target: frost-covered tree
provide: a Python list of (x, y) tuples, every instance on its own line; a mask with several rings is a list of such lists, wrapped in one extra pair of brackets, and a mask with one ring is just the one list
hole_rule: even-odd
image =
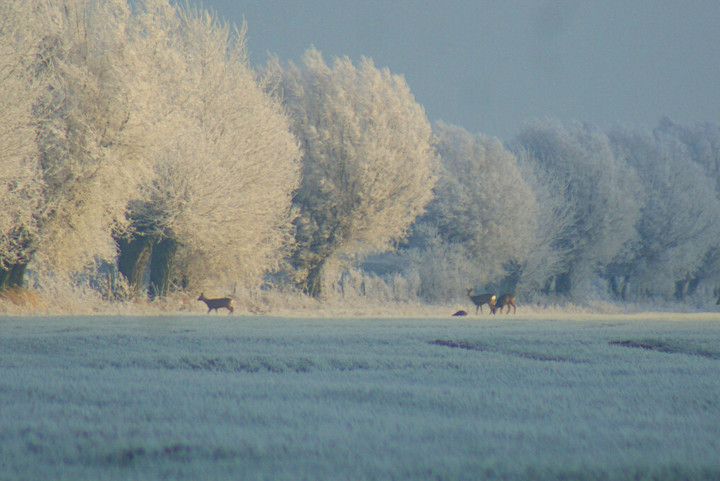
[(207, 283), (237, 282), (246, 286), (257, 285), (265, 272), (277, 266), (289, 236), (291, 196), (298, 182), (299, 148), (278, 102), (266, 94), (248, 65), (243, 31), (235, 31), (206, 12), (181, 10), (164, 2), (147, 1), (137, 15), (138, 26), (133, 31), (139, 58), (143, 58), (166, 110), (175, 115), (178, 128), (170, 142), (153, 152), (151, 160), (155, 174), (153, 180), (142, 185), (141, 194), (130, 203), (131, 228), (120, 240), (120, 268), (137, 290), (146, 262), (150, 258), (150, 295), (165, 295), (172, 281), (195, 286)]
[[(715, 184), (715, 196), (720, 199), (720, 125), (716, 122), (707, 122), (689, 126), (679, 125), (664, 117), (655, 131), (656, 136), (661, 134), (682, 142), (691, 159), (704, 169), (705, 174), (712, 178)], [(694, 292), (702, 282), (706, 282), (718, 290), (720, 275), (720, 236), (717, 243), (708, 247), (700, 266), (695, 272), (676, 283), (676, 296), (681, 297)], [(712, 204), (707, 206), (712, 212)]]
[(151, 174), (141, 183), (140, 192), (135, 192), (127, 205), (126, 223), (125, 228), (116, 230), (115, 236), (118, 247), (118, 265), (120, 272), (126, 276), (134, 293), (140, 290), (143, 274), (155, 241), (155, 222), (147, 213), (137, 214), (148, 210), (147, 202), (140, 199), (147, 193), (147, 186), (168, 180), (155, 170), (155, 161), (177, 147), (178, 141), (189, 129), (189, 121), (178, 106), (186, 100), (187, 94), (177, 87), (178, 76), (185, 72), (186, 58), (176, 44), (178, 39), (173, 34), (180, 26), (176, 7), (172, 6), (165, 0), (144, 0), (136, 3), (133, 14), (129, 19), (126, 32), (126, 43), (124, 68), (126, 72), (125, 79), (128, 90), (133, 93), (132, 102), (134, 118), (144, 118), (148, 135), (144, 157)]
[(670, 135), (661, 128), (654, 132), (618, 129), (611, 133), (612, 142), (624, 153), (638, 174), (643, 187), (642, 214), (638, 222), (640, 240), (639, 247), (626, 272), (631, 296), (645, 296), (682, 297), (687, 291), (689, 282), (693, 281), (705, 267), (710, 253), (717, 248), (720, 235), (720, 224), (716, 221), (720, 216), (720, 206), (715, 189), (715, 181), (701, 164), (693, 161), (688, 146), (674, 135)]
[(347, 58), (336, 59), (332, 66), (327, 65), (318, 50), (310, 49), (305, 53), (301, 67), (291, 64), (285, 69), (276, 61), (269, 64), (266, 74), (283, 100), (293, 120), (293, 130), (303, 146), (302, 182), (294, 197), (294, 203), (300, 214), (296, 222), (296, 248), (290, 260), (296, 269), (298, 284), (307, 294), (320, 296), (323, 267), (328, 260), (346, 253), (360, 253), (386, 249), (390, 243), (405, 236), (409, 226), (430, 199), (435, 177), (435, 161), (431, 146), (431, 129), (422, 107), (416, 102), (403, 78), (375, 67), (370, 59), (363, 59), (357, 67)]
[(567, 203), (564, 195), (568, 188), (568, 178), (558, 177), (543, 169), (525, 149), (519, 149), (516, 153), (521, 175), (532, 191), (537, 204), (537, 227), (532, 236), (530, 251), (520, 269), (517, 292), (525, 296), (545, 290), (551, 281), (568, 270), (568, 261), (570, 257), (569, 246), (563, 240), (565, 234), (575, 222), (573, 208)]
[(64, 0), (53, 2), (50, 20), (56, 28), (45, 39), (44, 46), (51, 79), (37, 110), (41, 118), (38, 138), (44, 182), (44, 197), (39, 219), (40, 227), (36, 256), (39, 268), (54, 274), (76, 270), (95, 257), (110, 259), (114, 254), (111, 231), (115, 223), (123, 218), (131, 179), (137, 171), (133, 156), (126, 156), (121, 146), (129, 141), (125, 135), (129, 119), (122, 101), (125, 97), (125, 87), (117, 72), (114, 60), (121, 54), (124, 26), (128, 13), (127, 5), (111, 2), (100, 4), (83, 0)]
[(35, 140), (36, 132), (33, 108), (38, 99), (43, 78), (37, 71), (40, 40), (37, 28), (33, 28), (35, 19), (40, 13), (36, 4), (22, 0), (7, 0), (0, 3), (0, 93), (0, 174), (0, 197), (2, 204), (0, 211), (0, 289), (22, 285), (24, 272), (32, 253), (31, 241), (36, 234), (36, 219), (34, 215), (39, 205), (41, 189), (37, 147)]
[(548, 120), (534, 123), (523, 130), (515, 140), (515, 149), (523, 149), (534, 159), (539, 169), (547, 172), (567, 187), (564, 193), (566, 204), (570, 209), (569, 216), (573, 221), (557, 241), (558, 248), (569, 254), (566, 260), (567, 271), (555, 278), (554, 291), (574, 296), (585, 295), (598, 277), (613, 275), (607, 271), (613, 264), (622, 264), (632, 253), (633, 243), (637, 241), (636, 223), (639, 217), (641, 205), (637, 195), (641, 190), (636, 174), (627, 164), (624, 158), (615, 152), (607, 136), (591, 126), (580, 124), (574, 124), (567, 128), (555, 121)]
[[(127, 107), (130, 96), (123, 80), (122, 62), (125, 43), (123, 38), (130, 9), (124, 0), (117, 0), (98, 3), (84, 0), (49, 0), (45, 2), (27, 2), (33, 7), (25, 25), (38, 39), (32, 71), (39, 94), (31, 99), (38, 163), (36, 182), (42, 187), (37, 197), (26, 195), (34, 207), (32, 229), (26, 229), (27, 223), (17, 223), (23, 235), (19, 243), (24, 249), (14, 270), (22, 275), (25, 266), (32, 258), (35, 271), (54, 276), (63, 276), (73, 273), (98, 257), (110, 259), (116, 254), (111, 233), (122, 222), (128, 197), (144, 172), (138, 132), (142, 133)], [(34, 167), (29, 161), (25, 167)]]
[[(455, 280), (445, 279), (446, 283), (454, 284), (457, 292), (462, 291), (462, 286), (486, 284), (506, 278), (503, 288), (514, 289), (531, 248), (537, 226), (538, 205), (530, 188), (521, 176), (515, 155), (506, 149), (498, 139), (472, 134), (461, 127), (440, 123), (435, 126), (436, 148), (441, 160), (440, 177), (434, 189), (435, 197), (428, 205), (427, 210), (415, 227), (414, 247), (438, 249), (437, 240), (428, 232), (435, 232), (447, 245), (443, 250), (456, 253), (451, 258), (456, 259), (459, 252), (464, 252), (465, 261), (453, 261), (458, 265), (465, 263), (464, 267), (455, 269)], [(424, 284), (436, 286), (422, 289), (424, 297), (433, 298), (440, 282), (422, 276)], [(446, 270), (436, 267), (424, 270), (431, 276), (439, 275)], [(430, 263), (435, 263), (436, 255), (420, 255)]]
[(689, 126), (680, 125), (667, 118), (663, 118), (655, 130), (655, 135), (661, 135), (675, 139), (684, 145), (688, 155), (691, 160), (701, 165), (715, 181), (717, 191), (720, 196), (720, 124), (715, 122), (707, 122)]

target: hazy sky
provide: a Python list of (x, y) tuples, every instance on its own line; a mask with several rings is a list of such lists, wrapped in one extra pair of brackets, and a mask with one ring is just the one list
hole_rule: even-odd
[(235, 25), (246, 19), (251, 63), (264, 65), (270, 52), (284, 60), (299, 60), (304, 50), (313, 44), (327, 59), (346, 55), (355, 61), (362, 56), (371, 57), (375, 64), (405, 77), (418, 102), (424, 105), (429, 119), (461, 125), (468, 130), (510, 139), (528, 119), (547, 117), (591, 122), (607, 129), (617, 123), (654, 127), (663, 115), (683, 124), (720, 120), (720, 2), (714, 0), (224, 0), (205, 0), (201, 3)]

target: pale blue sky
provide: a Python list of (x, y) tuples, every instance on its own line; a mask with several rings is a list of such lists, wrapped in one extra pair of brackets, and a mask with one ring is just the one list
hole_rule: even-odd
[(616, 123), (654, 127), (663, 115), (683, 124), (720, 120), (720, 0), (442, 0), (202, 0), (202, 4), (230, 22), (240, 24), (246, 18), (251, 63), (264, 64), (270, 52), (284, 60), (298, 60), (304, 50), (313, 44), (328, 60), (335, 56), (370, 57), (377, 64), (405, 77), (418, 102), (424, 105), (429, 119), (461, 125), (467, 129), (510, 140), (528, 119), (547, 117), (590, 122), (607, 129)]

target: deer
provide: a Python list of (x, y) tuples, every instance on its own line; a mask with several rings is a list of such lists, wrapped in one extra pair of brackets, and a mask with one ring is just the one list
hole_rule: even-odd
[(214, 298), (210, 299), (205, 297), (203, 293), (201, 293), (197, 300), (205, 302), (208, 308), (208, 314), (215, 309), (217, 313), (219, 308), (225, 308), (229, 310), (228, 315), (234, 312), (234, 300), (228, 297), (218, 298)]
[(482, 305), (487, 304), (492, 312), (494, 312), (494, 309), (496, 297), (495, 294), (489, 293), (475, 295), (473, 289), (468, 289), (467, 294), (476, 306), (476, 315), (478, 312), (478, 308), (482, 314)]
[(503, 307), (507, 306), (506, 314), (510, 313), (510, 308), (513, 307), (513, 313), (516, 314), (515, 296), (512, 294), (502, 294), (497, 300), (494, 306), (493, 311), (493, 315), (498, 309), (502, 313)]

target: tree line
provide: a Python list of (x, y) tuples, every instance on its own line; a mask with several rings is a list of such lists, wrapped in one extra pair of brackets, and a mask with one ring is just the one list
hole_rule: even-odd
[(402, 278), (415, 297), (432, 302), (456, 298), (472, 286), (496, 286), (528, 296), (537, 293), (579, 298), (597, 292), (619, 299), (652, 297), (685, 298), (702, 286), (714, 288), (720, 268), (718, 215), (720, 211), (720, 126), (710, 123), (686, 128), (664, 118), (654, 130), (618, 127), (606, 133), (588, 124), (540, 120), (530, 124), (508, 143), (445, 123), (430, 124), (403, 77), (377, 67), (366, 57), (356, 64), (344, 57), (327, 62), (315, 48), (309, 48), (298, 64), (272, 59), (262, 68), (250, 67), (243, 32), (204, 10), (178, 7), (165, 0), (43, 0), (35, 2), (8, 0), (0, 3), (0, 174), (0, 290), (23, 286), (29, 280), (40, 286), (55, 279), (88, 280), (104, 278), (107, 297), (165, 296), (172, 291), (222, 286), (253, 290), (266, 283), (287, 284), (318, 298), (330, 284), (328, 265), (369, 266), (367, 256), (385, 252), (382, 263), (395, 266), (386, 278)]
[(403, 249), (418, 265), (408, 269), (416, 272), (424, 297), (444, 298), (461, 289), (467, 278), (475, 280), (476, 285), (497, 286), (497, 290), (523, 293), (524, 297), (537, 293), (557, 295), (572, 299), (602, 298), (624, 300), (651, 298), (684, 299), (695, 294), (700, 287), (713, 292), (718, 284), (720, 233), (720, 175), (720, 125), (711, 122), (687, 128), (663, 118), (655, 129), (617, 127), (606, 133), (584, 122), (566, 125), (548, 119), (532, 122), (506, 145), (482, 135), (472, 135), (460, 127), (439, 124), (437, 149), (442, 159), (442, 173), (433, 198)]

